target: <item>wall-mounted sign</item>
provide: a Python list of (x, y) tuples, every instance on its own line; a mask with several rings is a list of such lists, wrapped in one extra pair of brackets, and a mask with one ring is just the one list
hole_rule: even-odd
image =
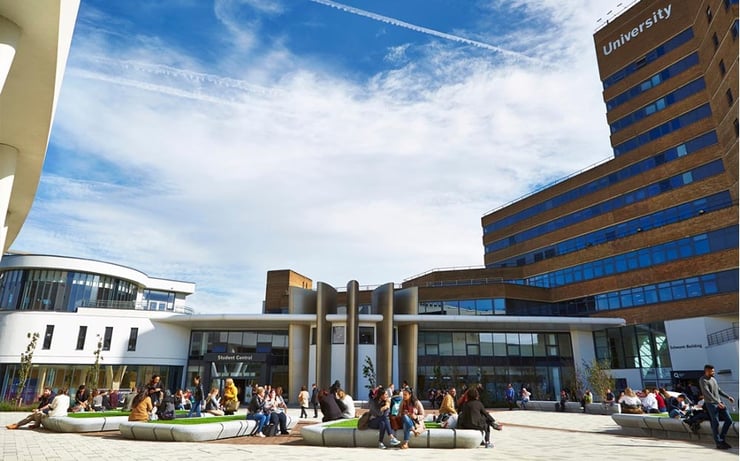
[(610, 54), (618, 48), (626, 44), (632, 40), (636, 40), (641, 33), (646, 30), (657, 24), (658, 22), (669, 19), (671, 15), (671, 3), (667, 7), (658, 9), (652, 13), (652, 15), (646, 18), (640, 23), (636, 25), (631, 29), (621, 33), (617, 39), (609, 42), (605, 45), (602, 46), (602, 51), (605, 56)]
[(256, 362), (261, 363), (266, 361), (267, 354), (261, 353), (209, 353), (204, 355), (204, 360), (214, 362)]

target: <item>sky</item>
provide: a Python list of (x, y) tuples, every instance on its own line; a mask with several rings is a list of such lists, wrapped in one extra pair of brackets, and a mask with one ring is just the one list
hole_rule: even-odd
[(599, 20), (615, 7), (616, 0), (300, 0), (126, 0), (82, 0), (38, 192), (30, 214), (11, 250), (94, 259), (132, 267), (152, 277), (195, 282), (197, 291), (186, 300), (198, 313), (261, 313), (267, 270), (289, 269), (339, 288), (356, 279), (361, 286), (398, 282), (434, 268), (481, 266), (483, 262), (481, 217), (486, 213), (612, 156), (592, 36)]

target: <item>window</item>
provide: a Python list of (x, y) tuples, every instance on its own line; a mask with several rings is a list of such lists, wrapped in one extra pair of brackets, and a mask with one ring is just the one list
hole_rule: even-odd
[(106, 327), (103, 342), (103, 346), (102, 350), (107, 351), (111, 350), (110, 349), (112, 337), (113, 327)]
[(712, 18), (712, 14), (711, 7), (707, 7), (706, 12), (707, 19), (708, 23), (711, 23)]
[(332, 328), (332, 344), (344, 344), (345, 342), (345, 327), (343, 326), (335, 326), (333, 327)]
[(718, 37), (716, 33), (714, 33), (712, 37), (712, 39), (714, 46), (715, 51), (718, 49), (719, 45), (719, 41)]
[(375, 334), (374, 327), (367, 327), (359, 326), (359, 344), (375, 344)]
[(138, 328), (132, 327), (130, 330), (130, 335), (128, 343), (128, 351), (135, 351), (136, 349), (138, 334)]
[(726, 95), (729, 107), (730, 106), (732, 106), (734, 102), (734, 98), (731, 89), (728, 89), (726, 93)]
[(54, 325), (47, 325), (43, 343), (43, 345), (42, 349), (47, 350), (49, 350), (51, 347), (54, 329)]
[(718, 65), (721, 74), (723, 77), (726, 73), (726, 69), (725, 64), (723, 60), (720, 60)]
[(86, 337), (87, 330), (87, 326), (80, 326), (79, 328), (77, 341), (76, 350), (83, 350), (84, 348)]
[(737, 38), (738, 34), (738, 20), (735, 20), (732, 25), (731, 27), (731, 31), (733, 39), (734, 42)]
[(738, 137), (740, 133), (739, 132), (740, 127), (739, 124), (737, 117), (733, 122), (736, 136), (736, 138)]

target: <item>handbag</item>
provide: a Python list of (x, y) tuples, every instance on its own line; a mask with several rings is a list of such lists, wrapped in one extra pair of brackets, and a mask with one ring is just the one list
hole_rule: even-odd
[(225, 410), (228, 411), (232, 412), (233, 411), (237, 411), (239, 407), (239, 403), (237, 399), (230, 399), (232, 400), (227, 400), (224, 405)]
[(399, 415), (395, 415), (393, 416), (389, 416), (390, 423), (392, 430), (398, 430), (403, 429), (403, 417)]
[(358, 430), (364, 430), (368, 429), (370, 420), (370, 412), (365, 412), (359, 419), (357, 425)]

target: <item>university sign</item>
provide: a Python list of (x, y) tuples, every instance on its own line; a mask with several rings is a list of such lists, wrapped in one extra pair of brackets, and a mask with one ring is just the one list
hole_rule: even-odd
[(621, 33), (617, 39), (609, 42), (605, 45), (602, 46), (602, 51), (605, 56), (609, 55), (618, 48), (626, 44), (632, 40), (636, 40), (639, 35), (659, 22), (670, 18), (672, 5), (670, 4), (664, 8), (659, 8), (632, 29)]
[(262, 353), (210, 353), (204, 355), (204, 360), (214, 362), (257, 362), (261, 363), (266, 361), (266, 354)]

